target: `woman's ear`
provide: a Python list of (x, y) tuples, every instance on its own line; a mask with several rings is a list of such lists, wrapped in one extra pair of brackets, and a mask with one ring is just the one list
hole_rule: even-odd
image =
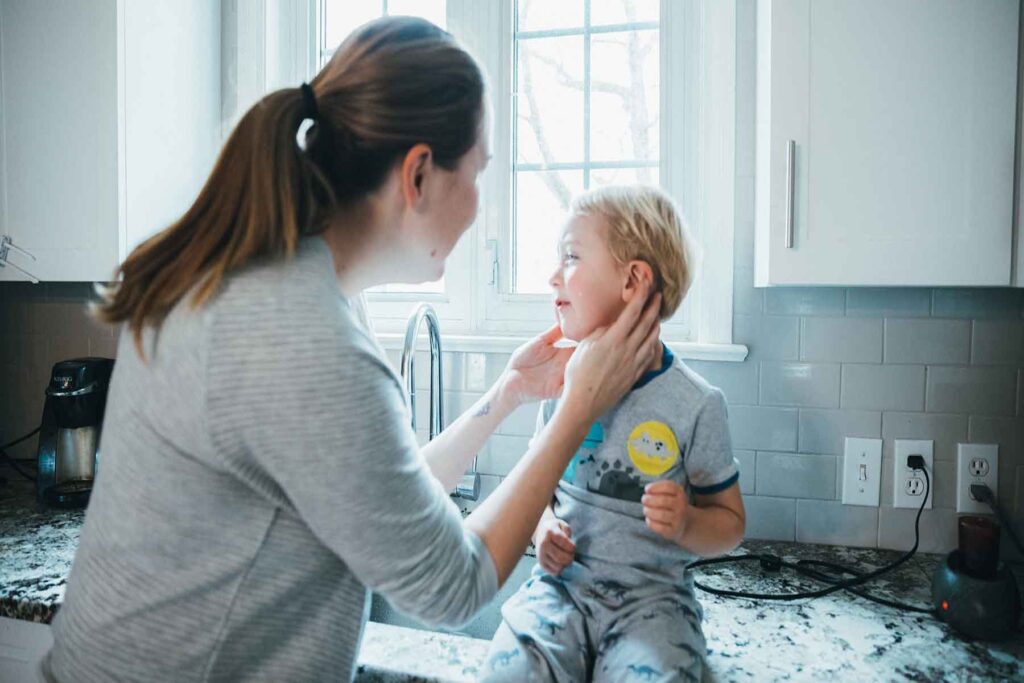
[(641, 284), (645, 282), (649, 283), (653, 283), (653, 270), (647, 262), (640, 260), (633, 260), (626, 265), (625, 280), (622, 293), (623, 301), (628, 303), (641, 289)]
[(426, 199), (425, 189), (427, 176), (433, 167), (432, 160), (432, 151), (430, 147), (422, 142), (411, 147), (402, 161), (400, 169), (400, 182), (402, 195), (408, 208), (415, 211), (422, 210)]

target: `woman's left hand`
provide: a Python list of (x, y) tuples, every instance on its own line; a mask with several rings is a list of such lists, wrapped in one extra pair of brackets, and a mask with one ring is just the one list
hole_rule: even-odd
[(575, 348), (557, 348), (553, 345), (563, 337), (560, 327), (556, 324), (544, 333), (521, 346), (513, 353), (501, 379), (503, 392), (516, 405), (559, 396), (563, 387), (565, 367)]
[(685, 491), (678, 483), (668, 480), (660, 480), (647, 485), (644, 494), (641, 499), (647, 526), (663, 537), (678, 544), (686, 531), (687, 512), (689, 505)]

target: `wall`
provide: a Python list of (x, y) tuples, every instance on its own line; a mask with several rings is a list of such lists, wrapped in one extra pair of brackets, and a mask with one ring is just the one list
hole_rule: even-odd
[[(736, 247), (734, 338), (751, 349), (744, 363), (691, 362), (691, 366), (725, 391), (747, 513), (747, 537), (887, 548), (909, 548), (913, 541), (913, 510), (892, 508), (893, 439), (931, 439), (935, 441), (934, 509), (921, 515), (922, 550), (940, 552), (956, 546), (955, 455), (957, 442), (999, 443), (999, 498), (1024, 532), (1024, 290), (994, 289), (753, 288), (754, 3), (739, 2)], [(89, 285), (56, 283), (41, 285), (2, 283), (0, 287), (0, 376), (6, 379), (0, 400), (0, 439), (11, 439), (37, 425), (50, 365), (57, 360), (83, 354), (113, 355), (113, 334), (86, 319), (82, 304), (89, 295)], [(841, 505), (841, 454), (844, 435), (884, 439), (881, 505), (876, 508)], [(481, 395), (502, 370), (508, 356), (493, 354), (444, 354), (448, 421)], [(508, 419), (479, 456), (485, 492), (492, 490), (525, 450), (534, 423), (535, 408), (523, 407)], [(427, 357), (423, 352), (418, 359), (420, 425), (427, 425)], [(17, 455), (32, 455), (29, 443)], [(397, 367), (397, 353), (388, 354)]]

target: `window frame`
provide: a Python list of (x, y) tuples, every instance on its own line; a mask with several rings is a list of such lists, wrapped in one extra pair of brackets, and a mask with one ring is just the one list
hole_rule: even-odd
[[(682, 358), (740, 361), (748, 355), (746, 347), (732, 342), (733, 258), (736, 191), (736, 0), (661, 0), (660, 61), (662, 74), (679, 74), (668, 88), (661, 78), (659, 174), (662, 187), (682, 205), (699, 254), (697, 277), (677, 316), (663, 324), (663, 337)], [(550, 296), (510, 293), (512, 245), (512, 108), (500, 100), (512, 98), (514, 0), (447, 0), (448, 27), (480, 62), (488, 79), (488, 97), (492, 123), (492, 162), (481, 180), (480, 214), (447, 261), (445, 293), (367, 293), (369, 309), (383, 346), (400, 347), (405, 321), (417, 303), (427, 301), (434, 306), (445, 329), (446, 350), (507, 352), (553, 322)], [(275, 55), (267, 53), (268, 59), (289, 59), (276, 73), (289, 84), (313, 77), (319, 61), (319, 14), (322, 0), (267, 0), (268, 44), (278, 43)], [(272, 18), (281, 29), (271, 29)]]

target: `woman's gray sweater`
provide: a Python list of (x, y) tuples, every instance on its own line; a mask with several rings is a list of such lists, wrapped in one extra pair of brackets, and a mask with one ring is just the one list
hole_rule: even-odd
[(479, 538), (464, 529), (458, 511), (420, 456), (401, 383), (339, 290), (329, 250), (320, 238), (306, 238), (294, 258), (256, 265), (229, 277), (215, 298), (200, 309), (179, 303), (158, 331), (145, 333), (146, 361), (139, 359), (129, 334), (122, 334), (103, 424), (98, 475), (62, 606), (53, 624), (54, 646), (43, 662), (44, 674), (58, 681), (350, 680), (353, 674), (371, 588), (398, 608), (427, 622), (454, 624), (465, 621), (494, 596), (498, 583), (492, 559)]

